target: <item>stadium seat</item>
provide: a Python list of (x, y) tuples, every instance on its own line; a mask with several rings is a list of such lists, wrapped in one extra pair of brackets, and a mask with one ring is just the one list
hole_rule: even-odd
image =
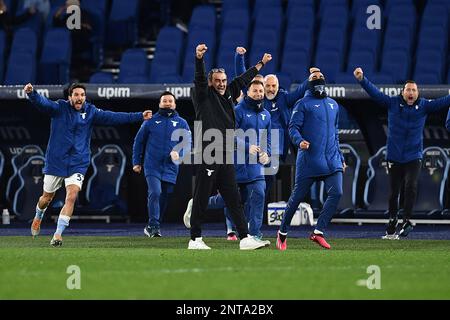
[(108, 31), (107, 33), (106, 44), (110, 46), (117, 46), (132, 45), (136, 42), (138, 30), (137, 29), (137, 21), (139, 5), (139, 0), (113, 0), (107, 27)]
[[(441, 83), (444, 75), (445, 63), (444, 57), (441, 52), (435, 50), (421, 49), (417, 54), (416, 61), (414, 77), (415, 79), (419, 76), (422, 76), (423, 74), (427, 74), (434, 73), (437, 81), (436, 85), (437, 84)], [(432, 83), (436, 83), (433, 80)], [(429, 77), (426, 78), (430, 79)]]
[[(236, 76), (235, 71), (235, 62), (234, 64), (235, 51), (230, 48), (226, 49), (228, 50), (219, 50), (218, 53), (216, 66), (220, 68), (224, 68), (229, 78), (233, 78)], [(193, 76), (192, 74), (192, 78), (193, 80)]]
[(308, 70), (310, 65), (309, 66), (308, 60), (307, 53), (303, 51), (286, 51), (285, 49), (282, 60), (280, 72), (289, 75), (290, 79), (295, 82), (303, 82), (304, 80), (309, 74)]
[(293, 83), (292, 79), (289, 74), (278, 72), (276, 75), (279, 81), (279, 87), (284, 89), (289, 92), (290, 90), (291, 84)]
[(264, 53), (268, 53), (272, 54), (272, 59), (262, 70), (261, 68), (261, 73), (265, 75), (271, 73), (276, 73), (278, 70), (279, 50), (280, 40), (278, 34), (275, 30), (270, 28), (266, 29), (262, 29), (255, 33), (252, 42), (252, 46), (250, 50), (249, 63), (252, 66), (262, 59)]
[(181, 56), (184, 43), (184, 35), (182, 31), (175, 27), (166, 27), (161, 28), (158, 34), (155, 47), (155, 53), (162, 52), (171, 52), (175, 54), (179, 60)]
[[(253, 12), (253, 17), (256, 18), (260, 15), (261, 11), (270, 12), (270, 11), (274, 12), (275, 11), (282, 10), (282, 0), (256, 0), (254, 1)], [(266, 17), (271, 17), (271, 15), (266, 15)]]
[(70, 76), (71, 54), (72, 50), (71, 37), (70, 32), (64, 28), (56, 28), (48, 30), (44, 40), (42, 53), (39, 65), (39, 78), (38, 80), (40, 84), (64, 84), (69, 82)]
[(13, 211), (21, 221), (31, 221), (35, 215), (36, 209), (36, 202), (42, 194), (43, 182), (43, 177), (42, 173), (45, 162), (45, 158), (40, 155), (36, 155), (29, 158), (25, 164), (19, 168), (17, 175), (18, 175), (20, 183), (18, 188), (13, 197)]
[(411, 32), (414, 32), (417, 24), (417, 12), (415, 6), (410, 5), (406, 5), (396, 2), (388, 11), (388, 26), (397, 26), (395, 27), (404, 26), (411, 28)]
[(250, 9), (248, 0), (222, 0), (222, 12), (228, 12), (228, 10), (239, 9), (246, 9), (247, 11)]
[[(222, 37), (221, 37), (219, 46), (219, 50), (217, 50), (219, 55), (224, 51), (230, 51), (235, 52), (236, 47), (240, 46), (245, 48), (248, 49), (248, 35), (244, 32), (242, 30), (233, 28), (233, 29), (224, 30), (222, 33)], [(234, 61), (232, 59), (230, 62)]]
[(418, 83), (426, 85), (435, 85), (442, 84), (442, 80), (441, 79), (437, 74), (432, 72), (433, 73), (427, 72), (429, 73), (417, 73), (415, 74), (413, 79)]
[(207, 29), (215, 32), (216, 28), (216, 11), (214, 5), (199, 5), (194, 8), (190, 20), (188, 30), (190, 32), (196, 29)]
[(22, 28), (15, 31), (11, 47), (11, 54), (24, 53), (30, 53), (36, 57), (37, 52), (38, 48), (37, 37), (35, 33), (31, 29), (27, 28)]
[(150, 83), (157, 83), (157, 79), (163, 76), (179, 76), (179, 61), (180, 61), (179, 57), (174, 54), (176, 53), (171, 52), (157, 51), (151, 64)]
[(102, 213), (119, 213), (124, 214), (126, 211), (126, 205), (119, 195), (121, 181), (123, 177), (126, 163), (126, 157), (121, 148), (117, 145), (110, 144), (104, 146), (92, 157), (91, 162), (94, 171), (92, 176), (88, 180), (86, 186), (86, 199), (89, 203), (89, 209), (93, 210), (97, 210)]
[(287, 11), (287, 29), (294, 28), (302, 28), (307, 29), (311, 32), (314, 27), (315, 23), (315, 17), (314, 10), (313, 6), (298, 6), (294, 7)]
[(143, 49), (136, 48), (134, 49), (129, 49), (124, 52), (121, 59), (119, 76), (118, 83), (148, 83), (149, 79), (149, 62), (146, 53)]
[(370, 30), (365, 27), (359, 27), (354, 29), (351, 42), (350, 51), (369, 51), (373, 53), (374, 59), (374, 64), (377, 65), (379, 53), (380, 53), (380, 48), (382, 32), (381, 30)]
[(390, 74), (392, 77), (395, 83), (403, 83), (409, 78), (410, 70), (410, 62), (411, 58), (409, 52), (402, 50), (392, 50), (390, 51), (385, 51), (382, 59), (381, 72), (385, 74)]
[(283, 54), (290, 52), (297, 52), (301, 51), (305, 52), (306, 56), (305, 64), (310, 64), (313, 42), (313, 37), (310, 29), (304, 28), (288, 28), (286, 32), (284, 43), (284, 47)]
[[(354, 76), (353, 75), (353, 71), (352, 73), (346, 72), (340, 72), (336, 74), (335, 79), (335, 83), (338, 84), (356, 84), (356, 80)], [(366, 72), (365, 70), (364, 68), (364, 72)]]
[(394, 84), (394, 81), (391, 75), (389, 74), (385, 74), (377, 73), (370, 77), (371, 82), (375, 84)]
[(214, 33), (210, 30), (195, 29), (191, 32), (189, 32), (184, 56), (184, 60), (182, 76), (183, 81), (188, 82), (192, 82), (194, 78), (194, 74), (195, 50), (196, 46), (200, 43), (204, 43), (207, 45), (208, 49), (204, 56), (206, 71), (207, 72), (211, 69), (214, 61), (215, 51), (215, 42), (216, 38)]
[(239, 29), (247, 35), (250, 25), (250, 14), (248, 9), (240, 8), (233, 8), (223, 13), (222, 26), (222, 36), (223, 34), (223, 30), (234, 29)]
[(389, 185), (389, 180), (387, 162), (385, 159), (386, 155), (386, 147), (381, 147), (375, 155), (369, 158), (368, 163), (369, 167), (367, 173), (368, 179), (366, 182), (364, 192), (364, 202), (368, 210), (373, 211), (388, 211), (388, 206), (389, 188), (385, 188)]
[[(346, 44), (346, 30), (341, 28), (330, 27), (326, 27), (321, 29), (318, 40), (316, 51), (316, 55), (320, 53), (330, 52), (334, 52), (338, 54), (341, 59), (343, 56)], [(338, 63), (340, 64), (343, 62), (341, 61)]]
[(27, 83), (36, 83), (36, 65), (35, 56), (30, 53), (18, 53), (13, 55), (11, 54), (8, 61), (5, 79), (5, 85), (23, 85)]
[(12, 156), (11, 163), (13, 171), (11, 176), (8, 180), (6, 188), (6, 194), (5, 196), (7, 201), (12, 204), (14, 196), (20, 185), (20, 179), (18, 176), (18, 172), (21, 167), (28, 161), (30, 157), (38, 155), (44, 155), (43, 151), (39, 146), (35, 145), (27, 145), (22, 147), (21, 151), (13, 157)]
[(341, 30), (346, 30), (348, 23), (349, 18), (348, 7), (344, 6), (336, 5), (325, 6), (325, 8), (323, 11), (323, 16), (321, 22), (321, 28), (337, 28)]
[(423, 154), (423, 164), (419, 176), (416, 203), (414, 207), (414, 211), (421, 212), (425, 212), (429, 215), (433, 215), (436, 211), (441, 212), (444, 208), (445, 185), (447, 180), (449, 167), (450, 165), (446, 152), (440, 147), (432, 146), (424, 149)]
[[(261, 30), (268, 29), (275, 30), (279, 35), (282, 29), (282, 25), (284, 18), (283, 12), (281, 7), (272, 7), (268, 8), (263, 8), (259, 9), (255, 19), (255, 26), (257, 26), (257, 30), (253, 34), (259, 33)], [(270, 19), (266, 18), (270, 16)]]
[(4, 71), (4, 65), (6, 53), (6, 36), (4, 32), (5, 31), (0, 30), (0, 83), (3, 83)]
[(319, 13), (319, 17), (323, 20), (325, 16), (325, 19), (329, 17), (325, 14), (326, 9), (333, 6), (334, 7), (340, 7), (344, 8), (348, 10), (349, 6), (348, 1), (346, 0), (321, 0), (320, 2)]
[(386, 0), (385, 3), (385, 9), (389, 15), (392, 14), (391, 9), (397, 6), (410, 7), (416, 8), (415, 7), (415, 5), (414, 0)]
[(92, 53), (91, 60), (98, 66), (103, 63), (103, 49), (105, 40), (106, 24), (107, 0), (98, 0), (94, 1), (84, 1), (81, 6), (89, 13), (91, 17), (92, 27), (92, 36), (91, 40), (92, 48)]
[(89, 83), (98, 84), (111, 84), (115, 83), (114, 78), (112, 73), (108, 72), (97, 72), (90, 76), (90, 78)]
[(334, 51), (318, 51), (315, 61), (314, 66), (320, 68), (325, 77), (327, 83), (335, 83), (335, 79), (337, 74), (341, 71), (341, 57), (339, 53)]
[(288, 3), (287, 12), (289, 12), (298, 7), (304, 7), (302, 8), (311, 7), (315, 12), (315, 4), (318, 2), (314, 0), (288, 0)]
[(409, 27), (405, 26), (393, 26), (389, 25), (385, 34), (384, 45), (383, 51), (396, 50), (403, 50), (410, 51), (412, 47), (413, 37), (413, 33)]
[(418, 50), (424, 49), (431, 50), (438, 50), (444, 55), (447, 49), (448, 45), (448, 31), (441, 26), (423, 26), (420, 31), (419, 34), (418, 46)]
[(375, 73), (376, 68), (375, 61), (375, 57), (371, 51), (356, 50), (352, 50), (349, 55), (347, 69), (347, 73), (352, 74), (354, 69), (359, 67), (363, 68), (364, 72), (368, 75)]
[[(347, 167), (343, 176), (343, 181), (342, 186), (343, 190), (343, 194), (339, 202), (337, 209), (340, 215), (348, 214), (354, 212), (356, 206), (357, 184), (361, 165), (361, 161), (360, 157), (356, 151), (351, 145), (347, 144), (340, 144), (340, 149), (344, 157)], [(322, 205), (325, 203), (327, 195), (326, 196), (325, 184), (321, 181), (320, 190), (320, 201)]]

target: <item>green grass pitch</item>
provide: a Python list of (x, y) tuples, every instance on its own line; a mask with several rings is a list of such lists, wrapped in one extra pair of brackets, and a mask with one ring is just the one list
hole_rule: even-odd
[[(450, 299), (450, 246), (448, 241), (428, 240), (407, 240), (393, 241), (377, 239), (329, 239), (333, 250), (323, 250), (307, 239), (288, 239), (288, 250), (284, 252), (276, 251), (273, 237), (271, 247), (253, 251), (239, 251), (237, 242), (229, 242), (221, 238), (206, 238), (205, 242), (214, 249), (207, 251), (187, 251), (188, 238), (101, 237), (65, 236), (63, 248), (49, 247), (49, 237), (11, 237), (1, 236), (0, 241), (0, 299), (213, 299), (428, 299)], [(80, 290), (69, 290), (66, 285), (67, 279), (72, 275), (66, 272), (69, 265), (77, 265), (81, 269)], [(379, 266), (381, 289), (368, 289), (361, 280), (367, 279), (372, 275), (366, 272), (369, 265)]]

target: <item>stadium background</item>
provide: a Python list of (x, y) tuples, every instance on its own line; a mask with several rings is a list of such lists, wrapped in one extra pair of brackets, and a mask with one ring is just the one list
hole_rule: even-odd
[[(349, 1), (345, 0), (297, 1), (185, 1), (170, 3), (166, 1), (84, 0), (80, 5), (90, 14), (93, 31), (89, 36), (92, 45), (82, 54), (72, 44), (70, 32), (64, 28), (53, 28), (51, 16), (64, 1), (51, 1), (51, 11), (45, 20), (37, 14), (24, 23), (0, 29), (0, 84), (17, 87), (0, 87), (0, 149), (5, 159), (0, 185), (0, 207), (12, 209), (12, 204), (5, 194), (8, 181), (13, 173), (11, 159), (24, 145), (37, 144), (45, 151), (49, 130), (49, 118), (31, 107), (19, 92), (27, 81), (37, 85), (52, 99), (65, 97), (64, 86), (71, 81), (88, 82), (88, 98), (99, 107), (119, 111), (139, 111), (149, 106), (156, 113), (159, 93), (167, 89), (183, 93), (178, 97), (177, 110), (192, 125), (195, 116), (188, 91), (193, 77), (193, 56), (195, 45), (204, 41), (208, 46), (207, 65), (225, 67), (230, 77), (234, 75), (233, 59), (235, 46), (242, 45), (248, 49), (248, 65), (254, 64), (264, 52), (270, 52), (276, 58), (262, 70), (264, 74), (275, 72), (279, 77), (281, 87), (295, 89), (296, 84), (305, 78), (309, 66), (315, 65), (322, 69), (328, 82), (345, 91), (333, 97), (343, 106), (340, 122), (341, 143), (348, 143), (356, 149), (361, 158), (361, 173), (358, 180), (355, 207), (362, 216), (383, 217), (382, 213), (372, 211), (365, 206), (363, 198), (368, 158), (376, 153), (386, 142), (386, 112), (371, 101), (355, 84), (352, 73), (355, 66), (362, 66), (368, 78), (390, 91), (400, 88), (403, 81), (411, 78), (417, 81), (424, 97), (432, 98), (449, 93), (449, 73), (448, 35), (450, 2), (443, 0), (411, 1)], [(95, 128), (91, 146), (94, 155), (105, 144), (118, 144), (126, 154), (127, 163), (120, 187), (120, 199), (126, 204), (132, 221), (146, 221), (146, 187), (144, 177), (132, 173), (130, 161), (133, 141), (139, 125), (110, 128)], [(168, 209), (165, 221), (180, 222), (187, 202), (191, 196), (193, 171), (191, 166), (182, 166), (175, 192)], [(446, 110), (428, 117), (424, 137), (424, 147), (440, 146), (448, 153), (448, 135), (444, 128)], [(288, 200), (293, 183), (293, 154), (282, 167), (271, 195), (271, 201)], [(382, 17), (381, 30), (369, 30), (366, 25), (367, 17), (366, 8), (373, 4), (380, 5)], [(23, 10), (23, 1), (5, 1), (12, 14), (19, 16)], [(83, 188), (76, 213), (90, 210)], [(222, 221), (223, 217), (218, 211), (209, 216), (209, 221)], [(176, 17), (177, 5), (193, 9)], [(320, 208), (317, 195), (313, 195), (313, 207)], [(33, 195), (30, 200), (33, 208), (38, 195)], [(86, 177), (86, 182), (92, 175), (92, 166)], [(445, 198), (443, 210), (449, 207)], [(439, 214), (433, 218), (445, 217)]]

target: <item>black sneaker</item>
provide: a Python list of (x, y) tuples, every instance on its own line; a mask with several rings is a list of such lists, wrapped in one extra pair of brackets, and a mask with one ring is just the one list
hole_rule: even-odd
[(409, 233), (413, 230), (413, 226), (411, 222), (408, 220), (407, 220), (402, 224), (401, 229), (399, 233), (399, 236), (404, 237), (408, 236)]
[(388, 225), (386, 229), (386, 235), (381, 238), (383, 239), (396, 240), (398, 239), (398, 235), (395, 234), (398, 223), (398, 219), (390, 219)]

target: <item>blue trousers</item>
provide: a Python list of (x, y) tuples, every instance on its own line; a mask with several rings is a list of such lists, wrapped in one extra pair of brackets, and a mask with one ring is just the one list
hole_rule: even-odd
[[(243, 184), (239, 184), (241, 198), (244, 204), (244, 211), (249, 227), (249, 235), (261, 237), (262, 235), (261, 231), (262, 221), (263, 223), (265, 192), (266, 185), (264, 180), (258, 180), (253, 182)], [(235, 230), (234, 225), (230, 217), (230, 215), (220, 194), (217, 195), (212, 197), (211, 196), (208, 202), (208, 209), (218, 209), (225, 208), (224, 213), (225, 213), (227, 228), (229, 230)]]
[(146, 177), (148, 189), (148, 217), (149, 215), (148, 225), (152, 228), (159, 228), (165, 211), (167, 207), (168, 197), (173, 192), (174, 188), (174, 184), (168, 182), (162, 181), (160, 179), (153, 176), (148, 176)]
[(317, 225), (315, 229), (319, 231), (324, 232), (336, 211), (340, 199), (342, 195), (342, 172), (335, 172), (337, 173), (322, 177), (301, 177), (297, 175), (295, 181), (294, 189), (288, 201), (283, 219), (280, 228), (280, 232), (287, 233), (289, 229), (291, 221), (301, 201), (304, 202), (307, 195), (310, 190), (311, 186), (314, 182), (323, 180), (325, 184), (325, 189), (328, 195), (318, 219)]

